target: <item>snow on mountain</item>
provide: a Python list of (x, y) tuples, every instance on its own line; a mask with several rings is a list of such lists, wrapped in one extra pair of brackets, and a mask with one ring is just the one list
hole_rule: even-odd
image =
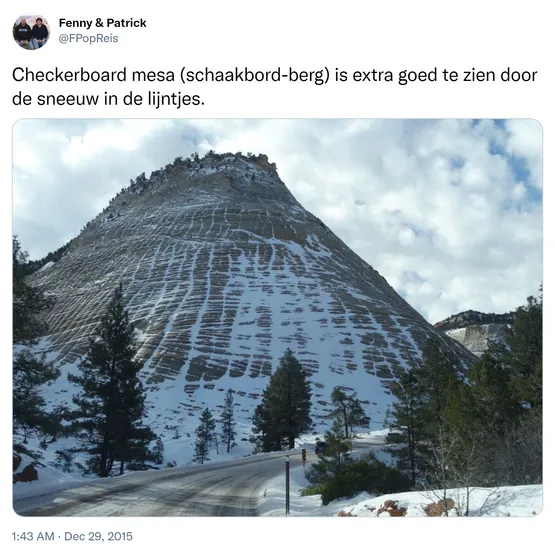
[(452, 316), (434, 325), (435, 328), (443, 332), (460, 343), (477, 356), (481, 356), (487, 349), (491, 342), (504, 342), (504, 334), (514, 321), (515, 312), (510, 312), (503, 314), (485, 313), (469, 310)]
[[(175, 438), (191, 439), (201, 411), (207, 406), (217, 414), (228, 388), (234, 390), (240, 442), (245, 446), (251, 428), (249, 418), (283, 352), (289, 346), (311, 376), (313, 391), (313, 415), (316, 431), (323, 431), (331, 389), (337, 385), (356, 391), (372, 420), (372, 426), (379, 429), (392, 398), (388, 386), (395, 375), (420, 362), (422, 346), (428, 337), (437, 337), (445, 349), (455, 353), (465, 367), (475, 357), (458, 343), (438, 331), (398, 295), (380, 274), (353, 252), (318, 219), (299, 204), (280, 179), (274, 166), (265, 156), (209, 155), (197, 161), (179, 160), (126, 188), (69, 244), (55, 265), (45, 265), (32, 279), (56, 299), (54, 307), (45, 315), (51, 335), (43, 341), (63, 370), (60, 379), (46, 391), (51, 406), (71, 399), (76, 387), (67, 381), (67, 372), (74, 372), (117, 284), (123, 282), (125, 302), (138, 333), (138, 356), (145, 362), (140, 375), (148, 391), (149, 424), (166, 442)], [(190, 451), (185, 449), (179, 464), (188, 460)]]

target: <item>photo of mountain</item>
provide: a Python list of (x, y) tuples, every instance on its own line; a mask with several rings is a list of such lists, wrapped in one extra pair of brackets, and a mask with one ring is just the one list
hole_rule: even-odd
[[(357, 120), (197, 120), (20, 121), (14, 128), (14, 508), (17, 514), (43, 516), (250, 516), (283, 514), (285, 493), (278, 486), (287, 459), (294, 487), (286, 513), (302, 516), (376, 515), (531, 516), (541, 511), (542, 211), (541, 128), (536, 121), (439, 120), (433, 121)], [(491, 496), (502, 491), (502, 503), (491, 506)], [(423, 499), (434, 505), (422, 512)]]

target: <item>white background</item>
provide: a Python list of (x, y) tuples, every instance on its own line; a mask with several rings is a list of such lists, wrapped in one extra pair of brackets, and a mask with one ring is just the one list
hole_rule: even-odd
[[(2, 243), (4, 270), (2, 277), (2, 391), (7, 400), (2, 409), (1, 518), (0, 542), (13, 555), (72, 555), (177, 553), (216, 555), (337, 555), (347, 553), (421, 555), (444, 553), (450, 555), (518, 555), (534, 553), (541, 545), (553, 516), (552, 451), (549, 428), (554, 413), (547, 402), (544, 421), (546, 425), (544, 511), (534, 519), (401, 520), (327, 519), (27, 519), (16, 516), (11, 507), (11, 487), (10, 326), (11, 306), (9, 262), (11, 228), (12, 126), (20, 118), (162, 117), (173, 118), (312, 118), (517, 118), (536, 118), (544, 130), (545, 242), (549, 247), (552, 224), (550, 220), (553, 136), (553, 66), (548, 51), (552, 29), (547, 2), (471, 1), (451, 3), (427, 1), (367, 2), (282, 1), (278, 2), (225, 1), (164, 3), (114, 2), (75, 3), (49, 0), (42, 5), (4, 3), (1, 9), (1, 100)], [(345, 83), (317, 86), (309, 83), (186, 85), (179, 83), (129, 84), (18, 84), (12, 81), (12, 69), (18, 65), (36, 69), (122, 69), (179, 70), (183, 67), (226, 69), (245, 66), (269, 71), (277, 66), (308, 70), (322, 68), (402, 70), (407, 69), (426, 70), (447, 68), (461, 72), (473, 68), (499, 72), (507, 68), (538, 71), (537, 83), (435, 83), (400, 85), (393, 83)], [(11, 98), (20, 90), (60, 93), (109, 90), (121, 94), (142, 89), (203, 95), (204, 107), (150, 109), (146, 107), (13, 107)], [(103, 30), (119, 35), (119, 42), (93, 46), (60, 44), (58, 23), (59, 19), (146, 18), (147, 29)], [(133, 531), (136, 542), (107, 547), (75, 542), (11, 542), (11, 532), (32, 531)], [(40, 13), (50, 22), (50, 42), (38, 52), (25, 52), (11, 38), (12, 22), (26, 11)], [(545, 338), (552, 336), (551, 261), (546, 254), (544, 284), (546, 309)], [(545, 374), (545, 390), (549, 400), (553, 385), (549, 371)], [(545, 369), (550, 370), (553, 357), (547, 349)]]

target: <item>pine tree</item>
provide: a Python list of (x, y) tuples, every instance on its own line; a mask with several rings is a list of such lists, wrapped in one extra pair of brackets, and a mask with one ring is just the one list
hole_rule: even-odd
[(349, 404), (349, 398), (345, 392), (337, 386), (335, 386), (331, 394), (331, 400), (334, 410), (328, 416), (332, 418), (339, 419), (344, 428), (345, 436), (346, 438), (348, 436), (349, 418), (348, 420)]
[[(468, 380), (474, 404), (467, 403), (469, 408), (473, 407), (473, 412), (475, 419), (480, 421), (482, 431), (492, 433), (500, 434), (522, 413), (518, 399), (511, 388), (511, 376), (492, 355), (486, 352), (480, 359), (469, 371)], [(466, 422), (470, 419), (467, 411)]]
[(289, 449), (294, 448), (295, 438), (301, 434), (309, 431), (312, 422), (310, 417), (311, 397), (311, 388), (306, 375), (301, 365), (293, 355), (291, 350), (287, 349), (279, 364), (276, 372), (272, 374), (268, 385), (263, 394), (263, 405), (270, 421), (277, 429), (276, 433), (277, 437), (286, 439)]
[(311, 484), (316, 485), (324, 485), (334, 476), (339, 474), (351, 460), (348, 453), (352, 448), (350, 440), (344, 433), (344, 427), (342, 421), (337, 417), (333, 423), (331, 430), (326, 431), (324, 439), (327, 444), (326, 450), (322, 453), (318, 454), (318, 462), (314, 463), (307, 473)]
[(78, 408), (77, 415), (80, 426), (89, 433), (89, 437), (93, 444), (88, 450), (92, 457), (89, 461), (91, 471), (97, 472), (100, 477), (110, 476), (115, 460), (120, 460), (120, 473), (122, 473), (126, 462), (141, 461), (149, 458), (147, 446), (154, 436), (149, 428), (141, 423), (145, 413), (145, 393), (137, 375), (142, 365), (135, 359), (134, 330), (123, 304), (123, 288), (121, 283), (115, 290), (107, 310), (89, 343), (89, 350), (79, 367), (81, 375), (68, 374), (68, 380), (81, 387), (81, 392), (72, 399)]
[(277, 433), (280, 429), (277, 422), (273, 420), (263, 401), (255, 409), (253, 413), (252, 422), (253, 426), (252, 430), (253, 434), (249, 440), (255, 445), (254, 452), (266, 452), (281, 451), (284, 447), (281, 439)]
[(332, 426), (332, 429), (325, 433), (324, 440), (327, 444), (327, 448), (322, 456), (319, 455), (320, 458), (328, 463), (327, 469), (330, 471), (337, 471), (341, 469), (343, 463), (348, 459), (347, 454), (352, 448), (352, 445), (348, 438), (344, 433), (342, 421), (336, 418)]
[(391, 392), (397, 399), (392, 404), (388, 425), (393, 432), (388, 435), (388, 443), (401, 445), (393, 451), (397, 457), (399, 467), (410, 472), (412, 485), (416, 486), (417, 476), (419, 468), (417, 456), (417, 448), (424, 436), (423, 401), (423, 396), (413, 369), (401, 375), (396, 382), (390, 383)]
[(43, 429), (44, 434), (51, 436), (51, 443), (56, 441), (59, 435), (66, 436), (70, 434), (71, 428), (62, 424), (63, 421), (69, 419), (70, 413), (67, 403), (64, 402), (55, 406), (48, 416), (48, 419)]
[(202, 464), (206, 461), (210, 460), (208, 456), (209, 455), (210, 445), (212, 441), (216, 426), (216, 422), (212, 414), (207, 407), (202, 413), (200, 419), (200, 423), (195, 432), (197, 436), (195, 444), (194, 461)]
[(542, 299), (528, 297), (526, 306), (516, 309), (514, 325), (506, 332), (505, 343), (493, 343), (488, 350), (468, 372), (467, 381), (459, 386), (458, 392), (454, 393), (446, 409), (446, 422), (452, 435), (459, 440), (457, 462), (464, 462), (464, 457), (473, 451), (478, 457), (478, 462), (472, 462), (473, 475), (478, 475), (480, 485), (513, 485), (533, 483), (541, 483), (542, 473), (542, 379), (541, 375), (542, 359)]
[(229, 453), (230, 449), (236, 446), (235, 440), (236, 434), (235, 428), (236, 422), (234, 418), (233, 396), (233, 392), (230, 388), (226, 394), (224, 405), (220, 418), (220, 421), (222, 429), (222, 437), (227, 446), (227, 452)]
[(155, 446), (152, 452), (152, 459), (155, 463), (159, 465), (163, 463), (164, 449), (164, 445), (162, 440), (160, 436), (156, 436)]
[(532, 296), (528, 297), (527, 304), (517, 309), (513, 326), (506, 332), (506, 342), (509, 350), (504, 352), (503, 363), (508, 367), (511, 378), (512, 389), (524, 405), (534, 408), (542, 408), (542, 369), (543, 307), (543, 297), (541, 290), (539, 299)]
[(349, 398), (348, 414), (348, 418), (347, 423), (350, 430), (351, 435), (353, 434), (353, 430), (355, 427), (368, 428), (370, 427), (370, 419), (362, 407), (361, 403), (355, 395), (351, 395)]
[(122, 369), (122, 375), (120, 379), (120, 394), (121, 404), (119, 408), (119, 414), (116, 420), (117, 427), (116, 440), (116, 459), (120, 461), (120, 476), (124, 471), (125, 463), (133, 463), (135, 468), (144, 466), (145, 461), (152, 460), (153, 456), (148, 446), (156, 437), (150, 428), (143, 423), (143, 418), (146, 414), (145, 402), (146, 396), (142, 383), (136, 375), (141, 366), (138, 363), (138, 369), (131, 366)]
[(429, 339), (424, 347), (422, 364), (417, 371), (419, 390), (423, 397), (423, 406), (422, 410), (426, 433), (429, 439), (437, 438), (440, 430), (444, 425), (444, 413), (450, 391), (459, 379), (457, 372), (457, 364), (452, 355), (442, 351), (436, 339)]
[(25, 438), (29, 432), (43, 431), (49, 426), (50, 416), (45, 410), (46, 404), (40, 388), (54, 381), (61, 373), (52, 363), (47, 362), (45, 355), (38, 356), (32, 351), (38, 342), (39, 337), (47, 333), (47, 328), (40, 316), (43, 311), (51, 307), (51, 302), (39, 288), (29, 285), (26, 277), (27, 253), (23, 251), (17, 237), (13, 236), (12, 240), (13, 256), (13, 343), (14, 347), (13, 368), (13, 425), (14, 433), (24, 433)]
[(349, 430), (352, 435), (354, 427), (369, 427), (370, 421), (355, 393), (347, 395), (344, 390), (337, 386), (333, 390), (331, 396), (331, 401), (334, 408), (328, 417), (339, 420), (345, 432), (345, 436), (349, 436)]

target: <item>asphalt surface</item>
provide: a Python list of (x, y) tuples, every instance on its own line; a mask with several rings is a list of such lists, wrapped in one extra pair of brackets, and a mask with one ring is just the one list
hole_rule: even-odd
[[(13, 502), (14, 511), (21, 516), (78, 516), (82, 517), (105, 516), (149, 517), (164, 516), (256, 516), (258, 498), (263, 494), (263, 485), (278, 475), (285, 475), (285, 456), (289, 453), (291, 469), (302, 465), (300, 449), (288, 452), (264, 454), (220, 463), (199, 465), (187, 468), (139, 472), (119, 477), (100, 480), (88, 485), (44, 495), (24, 498)], [(355, 442), (355, 448), (362, 448), (382, 443)], [(317, 461), (313, 450), (307, 450), (307, 462)]]
[[(286, 453), (257, 456), (214, 464), (207, 464), (190, 468), (140, 472), (131, 475), (102, 480), (86, 486), (57, 492), (52, 494), (26, 498), (14, 501), (14, 511), (21, 516), (79, 516), (83, 517), (104, 516), (198, 516), (256, 516), (258, 499), (265, 483), (280, 474), (284, 474)], [(290, 454), (290, 467), (302, 466), (300, 452), (296, 450)]]

